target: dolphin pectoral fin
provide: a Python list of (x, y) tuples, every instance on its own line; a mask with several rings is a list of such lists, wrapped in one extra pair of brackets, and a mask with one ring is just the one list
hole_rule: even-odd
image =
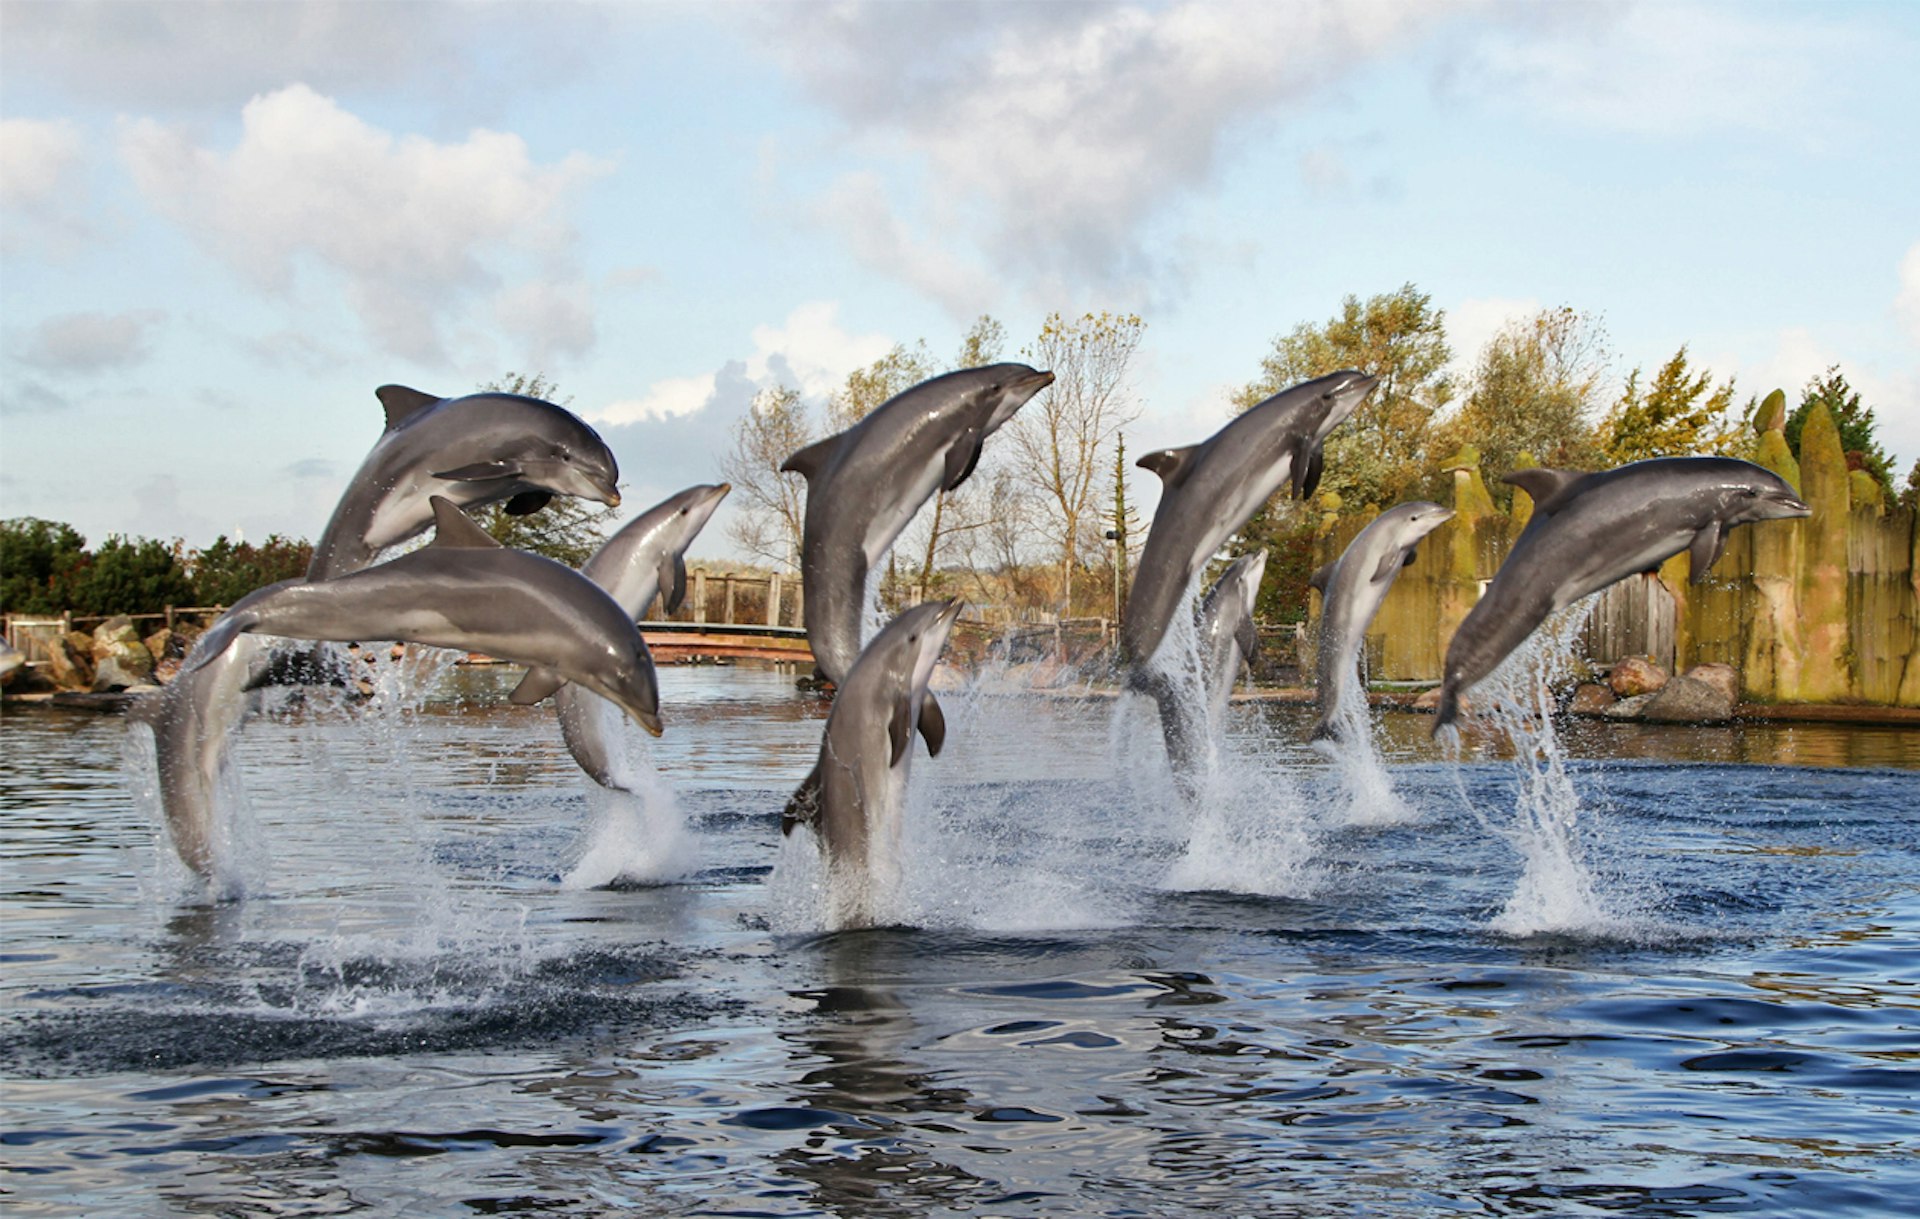
[(1413, 549), (1410, 548), (1404, 552), (1391, 551), (1381, 557), (1371, 577), (1372, 583), (1381, 584), (1391, 582), (1403, 567), (1411, 565), (1415, 557)]
[(1194, 462), (1195, 456), (1200, 446), (1196, 445), (1182, 448), (1163, 450), (1144, 456), (1137, 461), (1136, 465), (1154, 473), (1162, 479), (1164, 488), (1173, 488), (1183, 481)]
[(553, 497), (551, 493), (542, 491), (530, 491), (518, 494), (507, 500), (502, 510), (509, 515), (530, 515), (546, 507)]
[(510, 695), (509, 701), (516, 705), (530, 705), (535, 704), (552, 695), (565, 684), (565, 679), (555, 671), (541, 667), (534, 667), (529, 670)]
[(841, 434), (836, 434), (825, 439), (809, 445), (797, 451), (788, 458), (780, 468), (782, 472), (797, 472), (809, 480), (828, 463), (841, 444)]
[(520, 468), (508, 462), (492, 461), (474, 463), (464, 466), (433, 473), (433, 477), (449, 481), (488, 481), (519, 476)]
[(1556, 497), (1589, 474), (1585, 471), (1537, 467), (1509, 471), (1501, 476), (1501, 481), (1525, 491), (1533, 501), (1535, 514), (1551, 514), (1561, 506)]
[(463, 511), (444, 497), (432, 496), (430, 502), (434, 513), (436, 532), (430, 546), (448, 548), (502, 548), (501, 544), (483, 529)]
[(1235, 631), (1234, 638), (1244, 660), (1251, 664), (1258, 647), (1257, 631), (1251, 613), (1242, 617)]
[(1703, 583), (1707, 578), (1712, 567), (1722, 554), (1725, 541), (1725, 532), (1718, 520), (1711, 522), (1697, 533), (1689, 547), (1690, 571), (1689, 582), (1696, 585)]
[(910, 749), (913, 728), (910, 699), (903, 694), (896, 700), (889, 722), (889, 733), (890, 751), (889, 766), (897, 765)]
[(1323, 595), (1327, 592), (1337, 560), (1324, 564), (1309, 577), (1308, 584), (1310, 588), (1320, 591)]
[(983, 438), (977, 428), (968, 427), (947, 450), (942, 485), (945, 490), (953, 491), (963, 484), (976, 467), (981, 454)]
[(1304, 464), (1296, 461), (1295, 474), (1296, 499), (1304, 500), (1313, 495), (1320, 483), (1324, 470), (1324, 448), (1315, 444), (1307, 455)]
[(781, 828), (783, 836), (790, 835), (795, 826), (813, 821), (818, 815), (822, 786), (821, 767), (817, 763), (787, 803), (782, 813)]
[(401, 426), (423, 411), (439, 403), (441, 399), (433, 395), (409, 387), (397, 385), (385, 385), (376, 389), (375, 393), (384, 410), (387, 430), (391, 431)]
[(678, 611), (684, 602), (687, 589), (687, 574), (683, 555), (679, 552), (674, 552), (662, 557), (658, 574), (659, 593), (665, 614), (670, 616)]
[(943, 746), (946, 733), (946, 725), (943, 712), (933, 694), (929, 691), (924, 697), (919, 718), (919, 730), (927, 745), (930, 756), (938, 756)]

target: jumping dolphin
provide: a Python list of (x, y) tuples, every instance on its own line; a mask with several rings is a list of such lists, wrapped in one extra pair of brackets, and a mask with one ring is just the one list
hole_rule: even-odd
[(1377, 378), (1349, 369), (1296, 385), (1245, 411), (1208, 440), (1192, 446), (1148, 454), (1136, 463), (1162, 477), (1163, 491), (1141, 558), (1121, 629), (1121, 654), (1140, 671), (1153, 661), (1173, 617), (1205, 562), (1289, 479), (1297, 499), (1310, 495), (1319, 482), (1324, 440), (1358, 407), (1377, 382)]
[(602, 588), (572, 569), (540, 556), (503, 547), (450, 502), (434, 495), (436, 535), (431, 545), (400, 558), (326, 581), (283, 581), (243, 597), (197, 642), (182, 671), (196, 671), (215, 661), (243, 631), (330, 641), (393, 639), (465, 651), (477, 651), (532, 667), (511, 698), (518, 703), (536, 702), (563, 681), (572, 681), (616, 704), (655, 736), (660, 732), (657, 686), (650, 655), (634, 621)]
[(1780, 476), (1748, 462), (1725, 457), (1679, 457), (1644, 460), (1599, 473), (1532, 468), (1507, 474), (1504, 480), (1525, 490), (1537, 502), (1533, 516), (1483, 594), (1454, 635), (1446, 655), (1435, 733), (1457, 718), (1460, 696), (1499, 666), (1551, 613), (1632, 574), (1649, 571), (1684, 549), (1690, 552), (1692, 582), (1701, 583), (1721, 552), (1728, 529), (1760, 520), (1806, 518), (1812, 511)]
[(808, 485), (802, 540), (802, 570), (808, 639), (819, 671), (837, 686), (844, 681), (860, 649), (860, 621), (867, 605), (867, 576), (924, 503), (937, 491), (960, 487), (976, 466), (984, 440), (1053, 379), (1053, 375), (1015, 362), (950, 372), (913, 386), (885, 402), (853, 427), (795, 452), (781, 468), (804, 475)]
[(816, 833), (828, 869), (834, 926), (842, 928), (870, 926), (878, 915), (878, 902), (897, 880), (905, 789), (915, 726), (923, 734), (931, 755), (939, 755), (945, 736), (944, 719), (926, 687), (963, 602), (954, 600), (922, 604), (903, 611), (878, 633), (845, 676), (825, 726), (819, 761), (786, 806), (782, 822), (783, 834), (806, 822)]
[(571, 412), (543, 400), (516, 394), (489, 392), (444, 399), (407, 387), (388, 385), (375, 390), (386, 414), (387, 428), (357, 471), (318, 541), (307, 573), (310, 580), (327, 579), (366, 567), (380, 551), (422, 533), (435, 518), (428, 499), (436, 494), (465, 509), (508, 500), (507, 511), (522, 515), (540, 509), (556, 493), (619, 505), (617, 462), (598, 434)]
[(244, 687), (266, 651), (244, 639), (193, 673), (180, 673), (159, 692), (136, 700), (129, 715), (150, 727), (154, 741), (161, 803), (172, 843), (181, 860), (198, 876), (212, 878), (218, 860), (216, 791), (225, 761), (229, 733), (242, 720), (247, 704)]
[(1366, 632), (1403, 567), (1413, 562), (1419, 542), (1455, 513), (1434, 502), (1420, 501), (1397, 505), (1375, 519), (1356, 536), (1339, 557), (1313, 573), (1308, 584), (1322, 593), (1323, 601), (1316, 671), (1317, 699), (1320, 715), (1310, 739), (1338, 738), (1340, 712), (1363, 697), (1357, 684), (1359, 652)]
[[(687, 488), (634, 519), (610, 538), (579, 570), (606, 591), (630, 618), (639, 619), (658, 594), (668, 615), (677, 611), (685, 597), (687, 582), (684, 553), (732, 487), (726, 483)], [(597, 784), (619, 790), (630, 789), (616, 778), (615, 752), (606, 736), (598, 707), (570, 684), (559, 687), (554, 696), (563, 736), (572, 756)]]
[(1199, 613), (1199, 699), (1174, 680), (1155, 681), (1150, 687), (1159, 709), (1168, 757), (1184, 790), (1193, 795), (1195, 770), (1205, 751), (1207, 726), (1221, 722), (1239, 672), (1254, 656), (1258, 647), (1253, 613), (1268, 554), (1264, 549), (1237, 558), (1222, 574), (1202, 600)]

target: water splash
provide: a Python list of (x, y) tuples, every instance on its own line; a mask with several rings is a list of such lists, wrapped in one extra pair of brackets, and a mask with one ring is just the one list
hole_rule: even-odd
[[(1507, 902), (1490, 924), (1495, 931), (1518, 937), (1546, 934), (1641, 938), (1655, 929), (1636, 909), (1657, 898), (1626, 878), (1598, 876), (1591, 862), (1602, 846), (1600, 826), (1586, 812), (1568, 769), (1566, 752), (1554, 731), (1555, 689), (1569, 675), (1574, 645), (1596, 600), (1590, 597), (1554, 616), (1471, 693), (1475, 715), (1511, 743), (1517, 802), (1509, 821), (1500, 825), (1475, 806), (1482, 824), (1511, 843), (1524, 867)], [(1457, 729), (1449, 729), (1449, 749), (1457, 755), (1463, 745)], [(1456, 769), (1455, 776), (1461, 801), (1474, 808)]]
[(1364, 671), (1360, 682), (1352, 688), (1353, 696), (1339, 699), (1330, 718), (1337, 736), (1313, 742), (1314, 751), (1328, 761), (1336, 800), (1327, 813), (1338, 824), (1361, 827), (1382, 827), (1408, 824), (1418, 818), (1418, 811), (1396, 791), (1385, 759), (1379, 747), (1372, 715), (1363, 695), (1366, 685)]
[(699, 868), (698, 842), (689, 830), (673, 789), (652, 761), (650, 747), (641, 734), (631, 730), (618, 709), (596, 697), (579, 710), (601, 717), (602, 738), (624, 747), (613, 758), (613, 779), (626, 790), (609, 789), (585, 780), (589, 809), (588, 824), (572, 863), (562, 875), (561, 888), (586, 889), (619, 885), (658, 884), (682, 878)]

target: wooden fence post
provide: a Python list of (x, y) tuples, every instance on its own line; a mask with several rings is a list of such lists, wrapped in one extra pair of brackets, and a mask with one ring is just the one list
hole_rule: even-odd
[(724, 623), (730, 625), (735, 622), (736, 592), (736, 582), (733, 573), (729, 572), (724, 576)]
[(703, 625), (707, 620), (707, 590), (706, 586), (707, 572), (703, 569), (694, 572), (693, 622)]
[(782, 579), (780, 573), (776, 571), (770, 577), (767, 597), (766, 618), (766, 626), (779, 626), (782, 592)]

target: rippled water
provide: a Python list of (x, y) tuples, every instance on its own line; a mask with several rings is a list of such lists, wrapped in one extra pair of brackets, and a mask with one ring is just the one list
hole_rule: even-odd
[[(602, 1213), (744, 1215), (1911, 1214), (1920, 1175), (1920, 734), (1884, 728), (1565, 729), (1586, 868), (1619, 919), (1568, 935), (1494, 931), (1521, 875), (1514, 768), (1491, 752), (1454, 764), (1426, 745), (1424, 718), (1386, 715), (1377, 726), (1399, 812), (1382, 825), (1355, 804), (1352, 776), (1305, 746), (1306, 713), (1239, 707), (1226, 764), (1198, 814), (1175, 806), (1142, 708), (1086, 700), (948, 695), (949, 749), (915, 761), (905, 929), (819, 935), (806, 927), (807, 843), (780, 839), (777, 812), (815, 753), (823, 709), (773, 673), (675, 668), (662, 673), (669, 736), (651, 746), (664, 785), (642, 809), (586, 793), (546, 710), (475, 704), (505, 689), (497, 675), (461, 671), (446, 686), (470, 700), (285, 710), (250, 723), (241, 745), (245, 900), (196, 905), (154, 822), (141, 729), (118, 717), (9, 709), (0, 730), (0, 908), (5, 912), (3, 1200), (8, 1214)], [(595, 869), (659, 882), (581, 888)]]

